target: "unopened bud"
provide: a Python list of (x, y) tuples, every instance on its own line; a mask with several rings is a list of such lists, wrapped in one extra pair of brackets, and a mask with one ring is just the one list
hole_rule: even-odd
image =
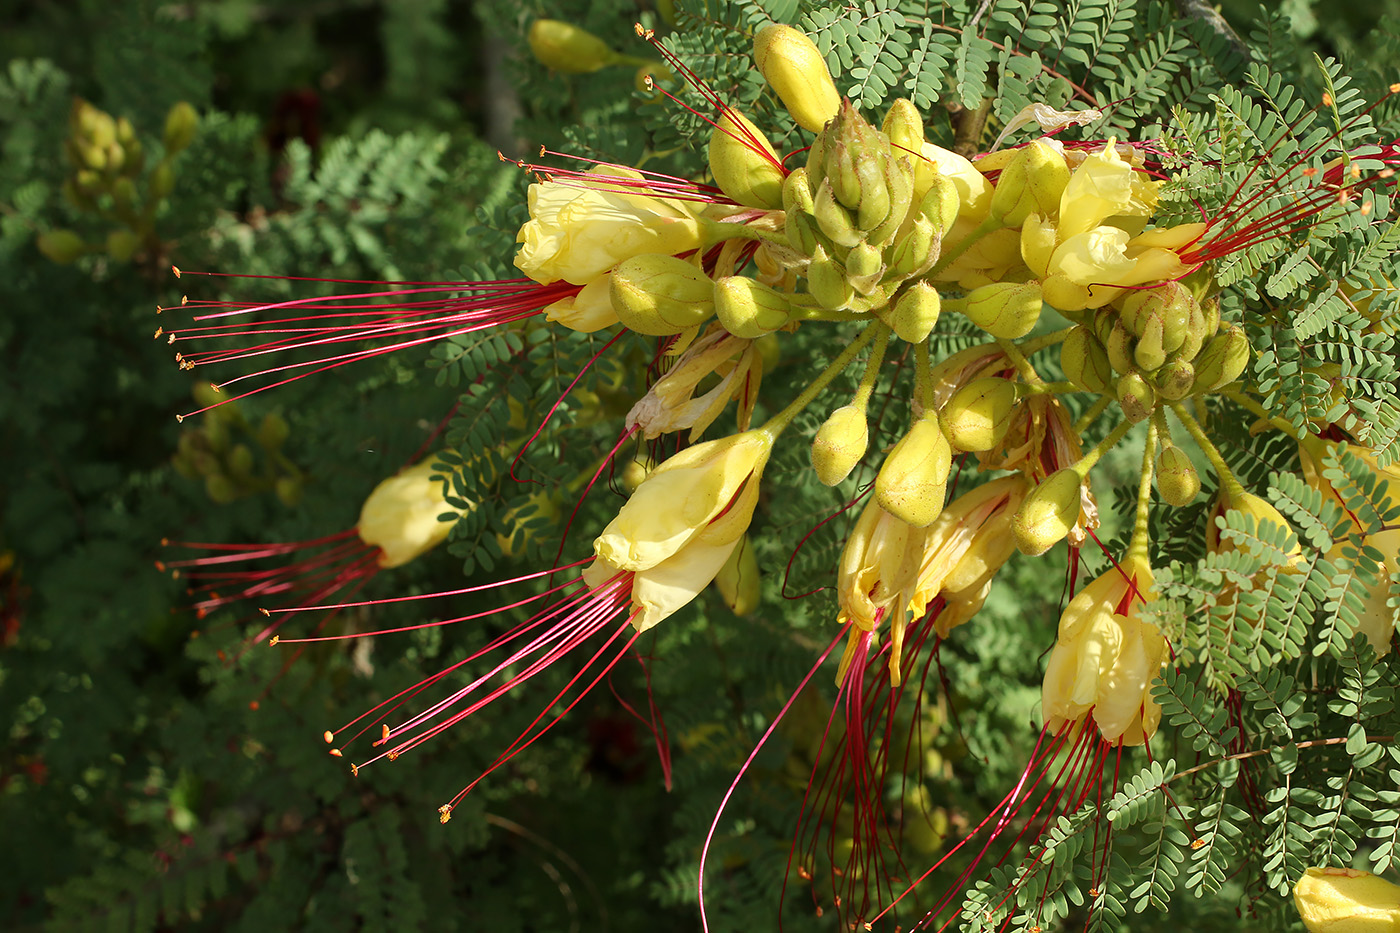
[(931, 221), (940, 236), (946, 236), (957, 221), (961, 207), (959, 189), (950, 177), (940, 174), (934, 174), (926, 191), (921, 196), (919, 212)]
[(794, 213), (812, 215), (814, 206), (812, 187), (806, 168), (798, 168), (788, 173), (784, 181), (782, 191), (782, 207), (789, 220)]
[(1400, 887), (1365, 871), (1349, 868), (1309, 867), (1298, 881), (1293, 892), (1295, 905), (1309, 933), (1392, 933), (1400, 928)]
[[(1165, 355), (1177, 351), (1185, 339), (1191, 322), (1194, 299), (1189, 290), (1178, 282), (1168, 281), (1149, 289), (1131, 291), (1117, 302), (1120, 309), (1120, 316), (1128, 330), (1141, 339), (1154, 334), (1152, 339), (1160, 344), (1160, 350)], [(1147, 370), (1157, 367), (1140, 364)]]
[(847, 274), (853, 279), (857, 279), (874, 277), (877, 279), (884, 271), (883, 253), (879, 248), (863, 242), (852, 248), (848, 254), (845, 264)]
[(1067, 379), (1082, 391), (1098, 394), (1104, 393), (1109, 386), (1112, 374), (1107, 353), (1089, 328), (1077, 324), (1060, 345), (1060, 363)]
[(913, 344), (923, 343), (929, 336), (940, 315), (941, 300), (937, 289), (927, 282), (919, 281), (909, 286), (892, 306), (888, 305), (877, 312), (882, 319), (900, 339)]
[(915, 527), (925, 527), (935, 521), (943, 508), (948, 477), (951, 469), (952, 450), (935, 414), (930, 412), (912, 426), (910, 430), (888, 453), (876, 479), (876, 496), (881, 509)]
[(129, 229), (115, 229), (108, 233), (105, 243), (105, 250), (112, 260), (119, 263), (129, 261), (141, 245), (140, 235)]
[(1193, 463), (1189, 457), (1181, 448), (1168, 444), (1162, 448), (1155, 461), (1155, 472), (1159, 495), (1164, 502), (1174, 507), (1182, 507), (1192, 502), (1201, 490), (1201, 481)]
[(1213, 392), (1237, 379), (1248, 365), (1250, 354), (1250, 346), (1242, 327), (1232, 324), (1209, 341), (1195, 360), (1196, 379), (1193, 388), (1193, 394)]
[(796, 123), (811, 132), (820, 132), (839, 110), (841, 101), (825, 61), (811, 39), (803, 33), (786, 25), (772, 24), (759, 31), (754, 38), (754, 57), (756, 65), (769, 85), (777, 94)]
[(1061, 196), (1070, 178), (1070, 170), (1062, 153), (1043, 140), (1035, 140), (1019, 150), (1000, 174), (992, 198), (991, 215), (1002, 219), (1003, 223), (1012, 227), (1020, 226), (1030, 214), (1034, 213), (1047, 218), (1058, 212)]
[(198, 130), (199, 118), (195, 109), (190, 103), (182, 101), (173, 105), (166, 117), (163, 136), (163, 146), (168, 154), (174, 154), (184, 150), (192, 143)]
[(1042, 309), (1042, 295), (1040, 285), (1034, 282), (1020, 283), (999, 282), (977, 288), (967, 295), (963, 309), (968, 319), (996, 338), (1011, 339), (1022, 337), (1034, 328)]
[(278, 477), (274, 487), (275, 494), (285, 507), (291, 508), (297, 505), (301, 498), (304, 490), (304, 482), (301, 478), (292, 476)]
[(776, 151), (761, 130), (736, 109), (726, 107), (711, 134), (708, 152), (710, 170), (719, 188), (737, 203), (750, 207), (772, 209), (782, 207), (785, 174)]
[(75, 261), (87, 251), (87, 245), (76, 232), (65, 229), (47, 231), (39, 235), (36, 244), (40, 252), (51, 261), (60, 264), (69, 264)]
[(887, 199), (885, 203), (883, 219), (877, 219), (874, 214), (867, 215), (866, 210), (871, 202), (863, 201), (857, 220), (867, 232), (867, 241), (876, 244), (886, 244), (901, 229), (913, 203), (912, 157), (901, 154), (897, 158), (892, 156), (880, 159), (880, 163)]
[(1141, 421), (1151, 414), (1156, 405), (1156, 392), (1141, 374), (1131, 373), (1120, 377), (1115, 387), (1116, 396), (1123, 412), (1128, 421), (1135, 423)]
[(1096, 323), (1108, 325), (1098, 329), (1105, 348), (1110, 364), (1117, 373), (1124, 374), (1132, 372), (1135, 367), (1135, 341), (1131, 333), (1117, 317), (1109, 313), (1109, 309), (1101, 309), (1101, 314), (1096, 317)]
[(1163, 365), (1152, 376), (1161, 396), (1171, 401), (1177, 401), (1190, 396), (1196, 377), (1194, 365), (1182, 358)]
[(924, 124), (922, 116), (913, 102), (905, 98), (897, 98), (890, 106), (883, 121), (882, 130), (888, 139), (894, 153), (897, 157), (902, 153), (920, 157), (925, 139)]
[(1082, 478), (1075, 469), (1066, 468), (1054, 472), (1028, 494), (1013, 518), (1012, 525), (1018, 548), (1028, 556), (1037, 556), (1044, 553), (1067, 536), (1078, 520), (1080, 512)]
[(814, 214), (819, 228), (834, 244), (848, 248), (853, 247), (863, 240), (861, 233), (856, 227), (849, 211), (836, 200), (831, 180), (828, 176), (822, 180), (814, 197)]
[(865, 455), (868, 445), (868, 424), (865, 408), (852, 404), (834, 410), (815, 434), (811, 450), (811, 461), (818, 478), (824, 485), (835, 486), (845, 479)]
[(232, 480), (224, 474), (215, 472), (206, 475), (205, 480), (206, 495), (216, 504), (229, 504), (238, 498), (238, 490)]
[(991, 450), (1003, 439), (1010, 424), (1012, 411), (1017, 401), (1017, 388), (1014, 382), (1000, 377), (988, 377), (975, 380), (955, 393), (942, 410), (941, 419), (951, 445), (959, 451), (980, 452)]
[(726, 562), (715, 577), (714, 583), (727, 607), (737, 616), (746, 616), (758, 607), (761, 597), (761, 583), (754, 546), (746, 533), (739, 541)]
[[(1037, 278), (1044, 279), (1047, 275), (1050, 260), (1058, 244), (1057, 230), (1055, 223), (1036, 214), (1031, 214), (1023, 223), (1020, 235), (1020, 249), (1022, 260)], [(1048, 294), (1044, 299), (1053, 303)]]
[(840, 310), (848, 307), (854, 296), (854, 291), (843, 265), (828, 257), (824, 249), (819, 244), (815, 250), (807, 271), (807, 283), (809, 292), (820, 306), (828, 310)]
[(674, 256), (658, 254), (645, 254), (627, 259), (618, 265), (610, 277), (610, 299), (620, 321), (633, 332), (654, 336), (666, 336), (679, 333), (706, 320), (714, 312), (713, 281), (693, 263)]
[(540, 63), (553, 70), (568, 73), (590, 73), (618, 62), (620, 56), (601, 39), (593, 34), (570, 23), (551, 19), (538, 19), (531, 26), (527, 38), (532, 53)]
[(151, 173), (149, 184), (149, 192), (152, 199), (157, 201), (163, 199), (169, 195), (173, 189), (175, 180), (174, 171), (169, 162), (161, 161)]
[(941, 252), (941, 238), (932, 221), (923, 216), (918, 216), (908, 231), (888, 249), (888, 275), (895, 280), (902, 280), (923, 274), (937, 261)]
[(715, 281), (713, 286), (714, 310), (720, 324), (734, 336), (747, 339), (755, 339), (778, 330), (787, 323), (791, 308), (790, 300), (781, 293), (751, 278), (743, 276), (729, 276)]

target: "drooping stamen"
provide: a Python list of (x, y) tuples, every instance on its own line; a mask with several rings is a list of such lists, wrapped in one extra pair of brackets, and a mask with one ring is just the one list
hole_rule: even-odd
[[(264, 383), (222, 401), (232, 401), (349, 363), (525, 320), (558, 300), (577, 294), (581, 289), (564, 281), (545, 286), (526, 279), (482, 282), (427, 283), (411, 282), (365, 283), (361, 281), (289, 277), (285, 280), (381, 286), (340, 296), (314, 297), (267, 303), (185, 299), (181, 306), (209, 311), (195, 316), (196, 321), (220, 321), (199, 326), (156, 330), (172, 344), (234, 340), (237, 345), (176, 353), (181, 368), (251, 359), (305, 350), (313, 356), (241, 375), (212, 385), (219, 390), (253, 379)], [(181, 273), (235, 278), (278, 279), (269, 276), (185, 272)], [(208, 410), (203, 408), (178, 416), (182, 418)], [(287, 312), (292, 316), (266, 317)]]

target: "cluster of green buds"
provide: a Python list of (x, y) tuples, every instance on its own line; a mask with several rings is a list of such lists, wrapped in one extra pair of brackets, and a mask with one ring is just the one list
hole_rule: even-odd
[(80, 212), (96, 217), (108, 231), (96, 242), (72, 229), (54, 229), (40, 234), (36, 246), (49, 260), (66, 265), (87, 254), (103, 253), (115, 262), (127, 262), (142, 251), (154, 254), (161, 244), (154, 226), (159, 208), (174, 189), (176, 159), (192, 142), (198, 130), (198, 114), (188, 102), (177, 102), (167, 114), (163, 133), (161, 158), (147, 168), (147, 150), (127, 117), (116, 118), (87, 101), (75, 98), (70, 114), (70, 134), (63, 145), (73, 172), (63, 185), (64, 198)]
[[(203, 480), (207, 494), (214, 503), (224, 504), (272, 490), (285, 506), (296, 506), (302, 495), (306, 475), (282, 451), (291, 430), (285, 418), (270, 411), (255, 426), (247, 419), (237, 402), (229, 402), (207, 410), (197, 425), (191, 422), (183, 428), (171, 463), (177, 472), (188, 479)], [(195, 387), (195, 399), (202, 404), (220, 400), (214, 390), (202, 383)]]

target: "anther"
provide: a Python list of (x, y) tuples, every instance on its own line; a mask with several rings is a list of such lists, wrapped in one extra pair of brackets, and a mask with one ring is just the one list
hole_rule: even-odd
[(337, 748), (333, 748), (329, 750), (329, 754), (334, 757), (343, 757), (343, 754), (341, 750)]
[(273, 635), (269, 641), (269, 646), (275, 646), (279, 643), (280, 639), (280, 635)]
[(332, 743), (334, 739), (334, 735), (331, 731), (327, 730), (323, 732), (323, 740), (328, 744)]
[(177, 278), (181, 277), (181, 270), (176, 266), (172, 264), (171, 269), (173, 273)]

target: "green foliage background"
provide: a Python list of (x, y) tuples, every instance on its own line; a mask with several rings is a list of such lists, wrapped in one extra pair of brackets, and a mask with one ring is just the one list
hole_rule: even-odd
[[(829, 594), (784, 600), (830, 582), (838, 530), (816, 533), (783, 576), (797, 538), (842, 501), (811, 478), (801, 446), (778, 453), (756, 536), (765, 573), (765, 607), (740, 621), (711, 593), (642, 642), (676, 750), (673, 792), (665, 792), (648, 736), (602, 687), (555, 730), (471, 795), (444, 827), (435, 811), (526, 727), (548, 689), (538, 685), (406, 757), (350, 777), (319, 736), (476, 647), (507, 624), (500, 619), (310, 649), (297, 657), (243, 641), (259, 624), (233, 611), (196, 620), (181, 584), (154, 570), (162, 537), (223, 543), (311, 539), (352, 526), (365, 494), (412, 455), (460, 400), (445, 440), (470, 466), (456, 492), (478, 504), (445, 550), (371, 581), (366, 597), (426, 592), (538, 569), (554, 559), (560, 525), (499, 469), (520, 422), (534, 425), (601, 344), (595, 338), (527, 328), (503, 343), (466, 339), (333, 371), (239, 403), (248, 425), (281, 415), (301, 499), (289, 507), (265, 487), (222, 505), (170, 466), (182, 435), (209, 429), (199, 417), (178, 423), (203, 372), (182, 373), (150, 333), (180, 296), (285, 297), (293, 287), (172, 278), (167, 268), (350, 279), (461, 280), (508, 276), (527, 176), (494, 153), (531, 156), (538, 146), (690, 175), (702, 164), (703, 122), (634, 88), (630, 68), (560, 76), (530, 60), (522, 36), (539, 15), (569, 20), (638, 55), (632, 22), (643, 21), (731, 102), (763, 115), (781, 149), (803, 145), (750, 68), (745, 30), (770, 18), (803, 24), (843, 67), (842, 89), (869, 111), (902, 94), (930, 113), (931, 138), (956, 144), (960, 111), (987, 110), (993, 127), (1033, 99), (1064, 105), (1080, 86), (1118, 105), (1086, 137), (1151, 130), (1245, 84), (1248, 62), (1210, 23), (1156, 0), (823, 3), (810, 0), (688, 0), (662, 8), (613, 0), (154, 3), (92, 1), (12, 11), (0, 27), (0, 506), (0, 552), (14, 559), (0, 586), (0, 702), (9, 728), (0, 758), (0, 927), (70, 929), (420, 929), (513, 931), (698, 929), (694, 884), (701, 841), (730, 778), (834, 631)], [(1365, 739), (1392, 730), (1395, 671), (1338, 639), (1312, 669), (1271, 669), (1232, 643), (1198, 660), (1208, 674), (1168, 680), (1166, 705), (1181, 770), (1232, 750), (1221, 722), (1192, 723), (1198, 692), (1224, 679), (1246, 698), (1256, 747), (1277, 746), (1273, 766), (1310, 775), (1269, 799), (1271, 819), (1252, 824), (1233, 795), (1240, 764), (1211, 765), (1177, 796), (1199, 834), (1223, 824), (1204, 854), (1186, 847), (1159, 794), (1160, 770), (1128, 784), (1116, 858), (1169, 868), (1126, 900), (1154, 906), (1141, 918), (1104, 908), (1098, 922), (1127, 929), (1241, 929), (1289, 929), (1286, 880), (1325, 849), (1335, 861), (1385, 865), (1396, 837), (1396, 746)], [(1021, 560), (1008, 567), (984, 612), (943, 649), (961, 719), (932, 736), (935, 799), (957, 820), (976, 822), (1014, 780), (1031, 749), (1041, 654), (1052, 643), (1063, 563)], [(711, 929), (772, 928), (787, 846), (830, 697), (825, 671), (817, 694), (773, 737), (730, 807), (711, 857)], [(103, 247), (112, 224), (64, 200), (68, 114), (75, 94), (130, 122), (153, 154), (169, 107), (187, 100), (203, 119), (153, 220), (158, 238), (125, 262)], [(1364, 21), (1310, 0), (1291, 0), (1270, 13), (1236, 1), (1223, 9), (1254, 57), (1313, 100), (1322, 92), (1311, 53), (1338, 56), (1367, 101), (1394, 79), (1400, 2), (1369, 3)], [(633, 337), (573, 395), (516, 475), (549, 488), (591, 472), (652, 352)], [(462, 614), (482, 605), (461, 599), (345, 613), (335, 625), (361, 631)], [(1200, 546), (1183, 534), (1161, 543), (1159, 556), (1189, 558), (1172, 577), (1180, 597), (1250, 568), (1194, 566)], [(620, 500), (614, 486), (591, 495), (563, 552), (573, 560)], [(72, 228), (94, 248), (64, 266), (39, 254), (37, 235)], [(775, 398), (791, 397), (820, 359), (792, 355), (765, 380)], [(1293, 464), (1240, 433), (1236, 452), (1261, 481)], [(789, 895), (788, 929), (836, 929), (801, 893)], [(1325, 760), (1288, 744), (1351, 732), (1361, 738)], [(646, 698), (637, 667), (620, 666), (611, 683), (633, 705)], [(1343, 683), (1337, 696), (1299, 698), (1305, 677)], [(518, 531), (507, 549), (495, 536), (508, 518)], [(1302, 494), (1286, 477), (1274, 480), (1285, 498)], [(1137, 465), (1109, 464), (1128, 483)], [(1074, 826), (1053, 840), (1073, 848)]]

